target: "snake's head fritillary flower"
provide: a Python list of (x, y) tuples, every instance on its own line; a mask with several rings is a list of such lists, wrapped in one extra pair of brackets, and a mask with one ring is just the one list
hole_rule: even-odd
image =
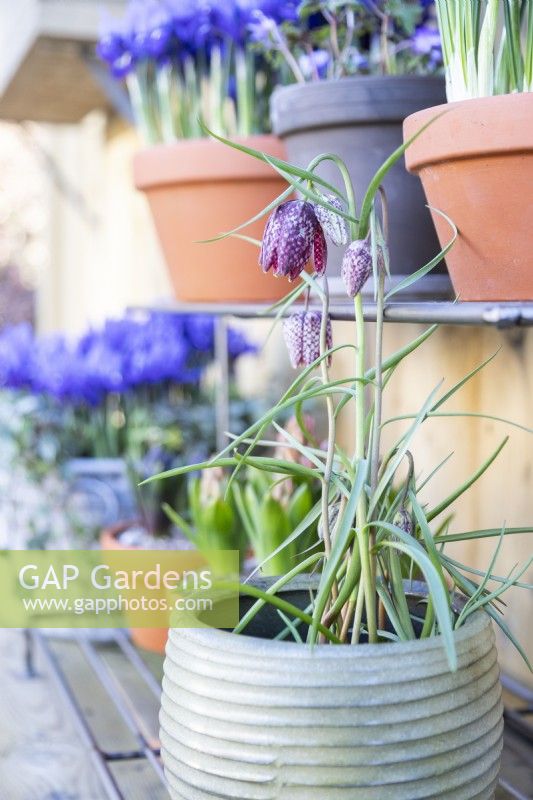
[[(315, 213), (326, 235), (334, 245), (339, 246), (347, 245), (349, 240), (347, 227), (345, 219), (331, 210), (317, 204), (315, 207)], [(326, 195), (322, 198), (332, 206), (340, 211), (344, 211), (342, 203), (339, 198), (332, 195)]]
[[(308, 366), (314, 363), (320, 356), (322, 313), (314, 311), (305, 311), (294, 314), (285, 321), (283, 326), (284, 336), (292, 366), (295, 368)], [(331, 322), (328, 317), (326, 331), (326, 346), (328, 350), (332, 347), (332, 331)], [(332, 360), (328, 358), (328, 363)]]
[(408, 512), (405, 507), (402, 506), (397, 512), (393, 520), (393, 524), (401, 530), (410, 535), (412, 535), (413, 531), (412, 521), (411, 516)]
[[(347, 293), (351, 297), (355, 297), (361, 290), (372, 273), (372, 248), (369, 241), (367, 239), (353, 241), (345, 253), (341, 270)], [(381, 247), (378, 247), (377, 255), (378, 259), (378, 272), (385, 268), (384, 256)]]
[(316, 273), (320, 276), (325, 273), (327, 262), (327, 246), (323, 230), (317, 218), (314, 207), (310, 202), (298, 200), (284, 202), (278, 206), (268, 221), (263, 238), (259, 262), (264, 272), (272, 269), (274, 275), (288, 277), (291, 281), (297, 278), (310, 262), (313, 262)]

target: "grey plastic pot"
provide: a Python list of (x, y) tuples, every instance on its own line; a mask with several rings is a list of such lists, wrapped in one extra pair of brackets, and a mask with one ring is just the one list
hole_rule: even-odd
[[(402, 121), (411, 113), (446, 101), (444, 79), (437, 77), (407, 76), (364, 76), (283, 87), (274, 92), (271, 102), (271, 115), (274, 132), (285, 142), (289, 161), (305, 167), (320, 153), (333, 153), (341, 157), (349, 168), (359, 202), (371, 179), (381, 164), (403, 142)], [(390, 209), (390, 235), (391, 271), (396, 281), (427, 263), (440, 249), (433, 224), (419, 180), (407, 173), (403, 157), (391, 170), (384, 181)], [(418, 296), (446, 296), (452, 288), (445, 267), (441, 265), (409, 292)], [(333, 291), (342, 290), (339, 280), (342, 250), (329, 244), (329, 272), (333, 277)], [(319, 168), (320, 174), (340, 188), (342, 184), (335, 166), (328, 164)]]
[(492, 800), (499, 771), (503, 726), (499, 671), (490, 618), (483, 612), (476, 612), (455, 635), (459, 666), (457, 673), (450, 673), (440, 638), (378, 645), (309, 647), (301, 644), (267, 640), (208, 629), (172, 629), (167, 646), (160, 719), (162, 755), (172, 800), (426, 800)]
[(125, 519), (131, 519), (137, 516), (137, 503), (134, 495), (125, 460), (120, 458), (98, 458), (87, 457), (67, 460), (63, 471), (68, 485), (68, 503), (69, 509), (84, 527), (96, 530)]

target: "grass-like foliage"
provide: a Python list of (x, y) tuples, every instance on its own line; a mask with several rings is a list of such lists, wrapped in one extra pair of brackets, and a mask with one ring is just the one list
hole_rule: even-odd
[(533, 0), (476, 0), (470, 3), (463, 0), (436, 0), (446, 75), (448, 100), (453, 101), (509, 93), (533, 90)]
[[(315, 171), (324, 160), (336, 164), (345, 182), (342, 219), (347, 223), (351, 242), (371, 241), (378, 311), (375, 340), (368, 341), (360, 292), (354, 298), (353, 370), (346, 378), (331, 380), (328, 367), (338, 348), (327, 348), (326, 325), (322, 325), (319, 357), (302, 370), (278, 402), (212, 460), (171, 471), (155, 478), (221, 467), (231, 470), (228, 491), (237, 485), (248, 469), (292, 480), (295, 487), (313, 477), (321, 482), (322, 497), (307, 507), (291, 531), (285, 531), (279, 545), (264, 557), (259, 568), (272, 575), (269, 564), (279, 563), (280, 552), (292, 553), (292, 565), (266, 593), (249, 583), (242, 590), (257, 600), (237, 629), (241, 632), (267, 602), (275, 606), (284, 622), (284, 636), (312, 644), (357, 644), (441, 636), (451, 670), (458, 668), (453, 631), (480, 609), (485, 609), (528, 660), (503, 619), (501, 595), (512, 586), (533, 588), (520, 580), (532, 561), (502, 577), (493, 573), (496, 558), (507, 536), (531, 531), (498, 527), (486, 530), (449, 534), (450, 508), (491, 465), (505, 445), (505, 439), (472, 476), (432, 508), (420, 498), (425, 485), (437, 476), (445, 461), (424, 479), (416, 473), (412, 450), (415, 437), (437, 417), (447, 416), (447, 403), (493, 359), (488, 359), (449, 389), (437, 384), (411, 416), (383, 419), (383, 395), (394, 372), (435, 333), (435, 325), (396, 352), (385, 356), (382, 345), (385, 275), (387, 267), (387, 206), (380, 184), (390, 168), (400, 159), (410, 142), (397, 149), (378, 172), (358, 205), (346, 166), (334, 155), (321, 155), (305, 170), (228, 141), (228, 144), (268, 163), (310, 202), (332, 214), (340, 212)], [(301, 421), (303, 408), (318, 402), (325, 404), (329, 426), (327, 442), (320, 448), (289, 439), (285, 444), (297, 447), (309, 466), (276, 457), (271, 433), (290, 411)], [(449, 543), (489, 537), (495, 539), (495, 555), (485, 571), (475, 570), (451, 558), (445, 549)], [(327, 280), (302, 271), (302, 280), (276, 309), (281, 318), (306, 291), (321, 302), (323, 324), (328, 316), (329, 295)], [(275, 593), (296, 576), (311, 569), (319, 575), (318, 588), (304, 611), (289, 604)], [(342, 449), (335, 434), (340, 411), (354, 413), (355, 440), (349, 452)], [(408, 601), (410, 581), (424, 580), (428, 591), (424, 617), (414, 617)], [(388, 452), (382, 448), (382, 430), (401, 419), (408, 422)], [(458, 234), (450, 219), (450, 243), (409, 281), (423, 276), (442, 259)], [(264, 211), (264, 216), (289, 197), (287, 191)], [(309, 546), (309, 531), (320, 538)], [(252, 534), (259, 538), (262, 532), (255, 527)]]

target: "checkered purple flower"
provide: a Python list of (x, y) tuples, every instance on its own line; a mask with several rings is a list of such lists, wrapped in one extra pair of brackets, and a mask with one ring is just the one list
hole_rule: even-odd
[[(314, 311), (304, 311), (292, 315), (284, 322), (283, 331), (291, 363), (294, 368), (309, 366), (315, 362), (320, 356), (322, 313)], [(328, 350), (332, 347), (332, 329), (331, 322), (328, 318), (326, 333), (326, 344)], [(328, 362), (332, 361), (330, 356)]]
[[(324, 232), (334, 245), (339, 246), (347, 245), (349, 240), (346, 222), (344, 218), (332, 211), (324, 207), (317, 204), (315, 207), (315, 212), (318, 220), (322, 227)], [(332, 206), (340, 211), (344, 211), (342, 203), (339, 199), (333, 195), (326, 195), (322, 198)]]
[(296, 279), (312, 260), (317, 275), (323, 275), (327, 265), (327, 246), (323, 230), (317, 218), (314, 207), (311, 203), (301, 200), (285, 201), (278, 206), (268, 221), (263, 238), (259, 262), (264, 272), (272, 269), (276, 277), (288, 277), (290, 281)]
[[(372, 273), (372, 248), (368, 239), (353, 241), (346, 251), (344, 257), (341, 271), (348, 295), (353, 298), (359, 293)], [(378, 270), (385, 269), (382, 247), (378, 247)]]

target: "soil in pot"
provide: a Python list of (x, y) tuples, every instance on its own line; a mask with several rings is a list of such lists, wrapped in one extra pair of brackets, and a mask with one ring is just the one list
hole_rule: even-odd
[[(261, 211), (288, 187), (286, 182), (268, 165), (219, 142), (205, 139), (177, 142), (171, 145), (160, 145), (140, 151), (134, 160), (135, 185), (146, 194), (177, 299), (183, 301), (214, 302), (266, 302), (282, 298), (287, 292), (286, 281), (262, 273), (258, 266), (258, 250), (254, 245), (233, 237), (208, 244), (202, 243), (205, 239), (234, 229)], [(283, 159), (286, 152), (281, 142), (273, 136), (256, 136), (242, 141), (253, 148)], [(241, 232), (257, 240), (261, 239), (265, 223), (264, 218)]]
[[(454, 289), (460, 301), (533, 301), (533, 253), (531, 245), (533, 186), (533, 94), (525, 93), (462, 101), (429, 109), (410, 116), (405, 123), (405, 137), (409, 137), (438, 114), (447, 111), (425, 131), (405, 153), (408, 169), (421, 178), (429, 204), (446, 213), (458, 227), (458, 239), (446, 257)], [(434, 213), (434, 219), (441, 243), (445, 244), (451, 237), (450, 225), (441, 217)]]
[[(271, 630), (267, 620), (263, 631), (271, 640), (207, 629), (171, 630), (167, 650), (161, 714), (162, 753), (172, 800), (207, 800), (212, 797), (251, 800), (413, 800), (432, 797), (442, 800), (492, 800), (497, 782), (503, 730), (501, 692), (494, 637), (489, 616), (478, 611), (454, 634), (459, 663), (458, 671), (451, 674), (440, 638), (355, 647), (320, 645), (313, 648), (293, 642), (271, 641), (281, 625), (278, 616)], [(299, 606), (304, 608), (309, 603), (309, 590), (299, 590)]]
[[(408, 114), (445, 101), (445, 86), (442, 78), (412, 76), (402, 77), (364, 76), (285, 87), (276, 91), (271, 102), (271, 113), (274, 130), (287, 146), (288, 160), (305, 167), (320, 153), (336, 153), (348, 166), (354, 185), (358, 203), (378, 168), (402, 142), (402, 122)], [(440, 249), (421, 187), (407, 171), (402, 158), (391, 170), (384, 183), (391, 210), (390, 221), (390, 249), (392, 256), (391, 270), (395, 281), (421, 267), (437, 254)], [(431, 296), (446, 294), (451, 289), (443, 264), (414, 288), (418, 296), (424, 293)], [(343, 249), (329, 245), (330, 275), (340, 277)], [(330, 164), (319, 166), (319, 174), (339, 187), (343, 187), (337, 168)], [(333, 280), (333, 291), (344, 293), (339, 277)]]

